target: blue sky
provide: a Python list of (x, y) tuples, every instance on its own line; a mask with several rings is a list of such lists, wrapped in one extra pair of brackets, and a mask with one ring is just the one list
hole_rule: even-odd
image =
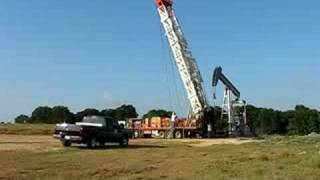
[[(0, 121), (12, 120), (16, 115), (23, 113), (29, 115), (34, 108), (40, 105), (65, 105), (75, 112), (87, 107), (102, 109), (128, 103), (134, 104), (141, 114), (152, 108), (174, 109), (183, 115), (188, 108), (183, 89), (175, 68), (170, 60), (167, 44), (159, 23), (159, 18), (152, 0), (126, 1), (117, 1), (97, 0), (93, 1), (79, 0), (60, 1), (56, 0), (30, 0), (26, 1), (16, 0), (2, 0), (0, 9)], [(227, 0), (222, 1), (212, 0), (188, 1), (176, 0), (175, 9), (204, 78), (208, 98), (212, 100), (210, 82), (214, 66), (221, 65), (225, 73), (239, 88), (244, 99), (255, 105), (283, 109), (291, 108), (300, 103), (319, 109), (320, 89), (319, 77), (320, 67), (320, 2), (316, 0), (303, 1), (293, 0), (270, 0), (266, 1), (250, 0), (243, 1)], [(220, 100), (222, 93), (221, 86), (218, 91)]]

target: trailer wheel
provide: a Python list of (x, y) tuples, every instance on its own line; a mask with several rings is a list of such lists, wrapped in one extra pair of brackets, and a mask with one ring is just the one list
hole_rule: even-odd
[(166, 135), (165, 131), (159, 131), (159, 137), (164, 139), (166, 136)]
[(152, 134), (144, 134), (143, 137), (146, 138), (152, 138)]
[(174, 133), (176, 139), (181, 139), (182, 137), (182, 132), (179, 130), (175, 131), (175, 135)]

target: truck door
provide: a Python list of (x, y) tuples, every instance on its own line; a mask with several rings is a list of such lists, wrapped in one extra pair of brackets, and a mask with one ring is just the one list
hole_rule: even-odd
[(118, 120), (114, 119), (112, 120), (113, 124), (113, 137), (115, 141), (119, 141), (122, 136), (121, 130), (121, 126), (119, 124)]
[(109, 117), (105, 118), (106, 123), (105, 130), (105, 136), (104, 138), (109, 142), (118, 142), (120, 137), (119, 133), (120, 131), (120, 124), (119, 126), (118, 121), (112, 118), (107, 118)]
[(111, 120), (109, 119), (111, 118), (105, 118), (105, 123), (104, 134), (104, 138), (105, 140), (110, 141), (112, 134), (112, 127), (113, 125)]

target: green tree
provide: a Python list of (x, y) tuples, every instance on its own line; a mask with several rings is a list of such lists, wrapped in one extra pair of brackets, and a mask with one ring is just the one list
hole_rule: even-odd
[(29, 116), (25, 115), (22, 114), (22, 115), (17, 116), (15, 119), (15, 123), (20, 124), (29, 123), (30, 121), (30, 120)]
[(113, 109), (104, 109), (106, 110), (102, 110), (101, 113), (103, 116), (114, 117), (115, 117), (115, 110)]
[(275, 133), (279, 134), (284, 135), (288, 133), (288, 129), (289, 119), (287, 116), (287, 112), (277, 111), (275, 111), (275, 115), (277, 120), (276, 127), (276, 129), (274, 126), (274, 133)]
[(277, 119), (275, 119), (274, 111), (271, 109), (261, 108), (259, 113), (258, 120), (259, 122), (260, 120), (260, 127), (259, 127), (261, 135), (262, 134), (273, 134), (275, 130), (276, 132), (277, 126)]
[(52, 108), (52, 114), (51, 121), (55, 123), (67, 122), (68, 123), (74, 123), (74, 114), (67, 108), (69, 107), (61, 106), (56, 106)]
[(213, 134), (218, 135), (224, 134), (226, 132), (228, 125), (227, 120), (225, 119), (221, 119), (221, 115), (222, 111), (221, 107), (216, 106), (214, 107), (209, 107), (205, 110), (204, 114), (204, 118), (205, 124), (209, 124), (211, 125)]
[(32, 112), (31, 121), (31, 123), (41, 123), (50, 124), (55, 123), (51, 120), (52, 116), (52, 108), (45, 106), (41, 106), (37, 108)]
[(249, 127), (251, 132), (254, 134), (258, 134), (258, 128), (260, 125), (260, 121), (259, 123), (258, 118), (260, 110), (260, 109), (252, 105), (247, 105), (246, 109), (247, 111), (247, 123)]
[(154, 110), (151, 110), (143, 116), (144, 120), (145, 118), (160, 117), (171, 117), (173, 112), (172, 111), (168, 111), (161, 109), (157, 110), (153, 109)]
[(255, 135), (274, 134), (286, 134), (288, 131), (288, 119), (287, 114), (286, 112), (278, 111), (268, 108), (258, 108), (252, 105), (248, 105), (247, 108), (247, 119), (248, 125), (251, 130)]
[(123, 105), (115, 109), (113, 113), (112, 113), (114, 118), (121, 120), (128, 120), (130, 118), (137, 118), (138, 116), (138, 114), (135, 107), (132, 105)]
[(83, 119), (83, 117), (88, 116), (98, 116), (102, 115), (99, 110), (90, 108), (86, 109), (80, 112), (76, 113), (75, 118), (75, 122), (81, 122)]
[(290, 119), (289, 124), (289, 133), (292, 134), (304, 135), (308, 134), (312, 132), (318, 132), (320, 131), (319, 112), (315, 110), (310, 109), (302, 105), (297, 105), (295, 108), (295, 110), (294, 117)]

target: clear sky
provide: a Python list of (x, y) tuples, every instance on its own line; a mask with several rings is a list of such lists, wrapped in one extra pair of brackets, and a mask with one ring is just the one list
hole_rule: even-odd
[[(160, 26), (159, 18), (153, 0), (123, 1), (97, 0), (27, 0), (1, 0), (0, 10), (0, 121), (11, 120), (17, 115), (23, 113), (29, 115), (34, 108), (40, 105), (65, 105), (75, 112), (87, 107), (102, 109), (128, 103), (133, 103), (141, 114), (152, 108), (174, 109), (183, 115), (187, 110), (185, 95), (175, 68), (171, 62), (166, 41)], [(176, 0), (175, 9), (204, 78), (208, 97), (212, 99), (210, 83), (212, 72), (215, 66), (221, 65), (225, 73), (241, 90), (243, 98), (254, 105), (284, 109), (292, 108), (296, 104), (301, 103), (314, 108), (320, 108), (320, 85), (319, 81), (320, 65), (320, 0), (303, 1), (299, 0), (247, 0), (243, 1), (229, 0), (212, 0), (190, 1)], [(219, 92), (221, 98), (222, 92), (220, 87)]]

